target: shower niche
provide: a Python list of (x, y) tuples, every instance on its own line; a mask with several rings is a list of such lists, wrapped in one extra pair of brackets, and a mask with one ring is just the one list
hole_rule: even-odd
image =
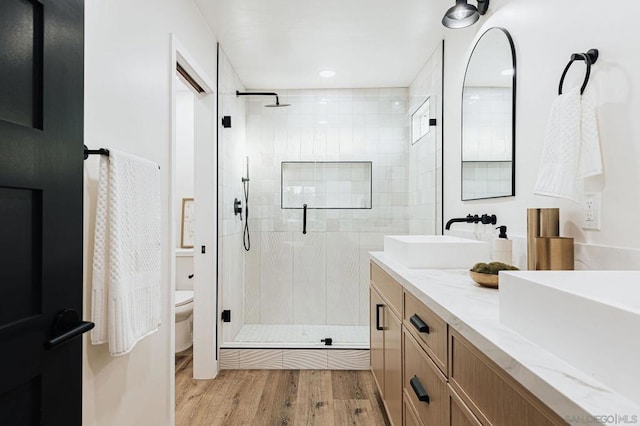
[(281, 162), (281, 209), (300, 209), (306, 204), (308, 209), (372, 209), (372, 162), (368, 161), (308, 162)]

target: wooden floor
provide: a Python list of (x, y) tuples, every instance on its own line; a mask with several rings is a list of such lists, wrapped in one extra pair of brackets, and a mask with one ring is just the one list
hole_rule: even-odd
[(192, 353), (184, 355), (176, 358), (176, 426), (209, 425), (319, 425), (323, 426), (362, 425), (389, 425), (388, 421), (372, 375), (370, 371), (288, 370), (222, 370), (214, 380), (192, 380)]

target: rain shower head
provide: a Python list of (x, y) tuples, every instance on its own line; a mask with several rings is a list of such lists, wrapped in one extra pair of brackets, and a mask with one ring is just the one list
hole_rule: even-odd
[(244, 92), (236, 91), (236, 96), (275, 96), (276, 100), (275, 104), (268, 104), (263, 106), (268, 107), (285, 107), (290, 106), (290, 104), (282, 103), (279, 102), (279, 98), (277, 93), (273, 92)]
[(279, 101), (278, 96), (276, 96), (276, 103), (274, 104), (268, 104), (263, 106), (268, 107), (286, 107), (291, 105), (292, 104), (282, 103), (282, 105)]

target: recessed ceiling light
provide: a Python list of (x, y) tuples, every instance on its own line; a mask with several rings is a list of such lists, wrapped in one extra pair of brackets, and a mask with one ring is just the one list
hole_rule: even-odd
[(332, 70), (324, 70), (320, 72), (319, 75), (324, 78), (331, 78), (335, 76), (336, 74), (336, 72)]

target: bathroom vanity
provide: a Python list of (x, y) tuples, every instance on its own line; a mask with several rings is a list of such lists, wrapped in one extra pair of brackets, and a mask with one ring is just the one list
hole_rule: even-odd
[(521, 336), (499, 321), (498, 291), (479, 287), (472, 282), (466, 270), (411, 269), (398, 263), (383, 252), (371, 253), (371, 281), (370, 292), (371, 314), (371, 368), (392, 425), (534, 425), (599, 424), (595, 416), (617, 415), (629, 419), (640, 414), (640, 408), (575, 367)]

